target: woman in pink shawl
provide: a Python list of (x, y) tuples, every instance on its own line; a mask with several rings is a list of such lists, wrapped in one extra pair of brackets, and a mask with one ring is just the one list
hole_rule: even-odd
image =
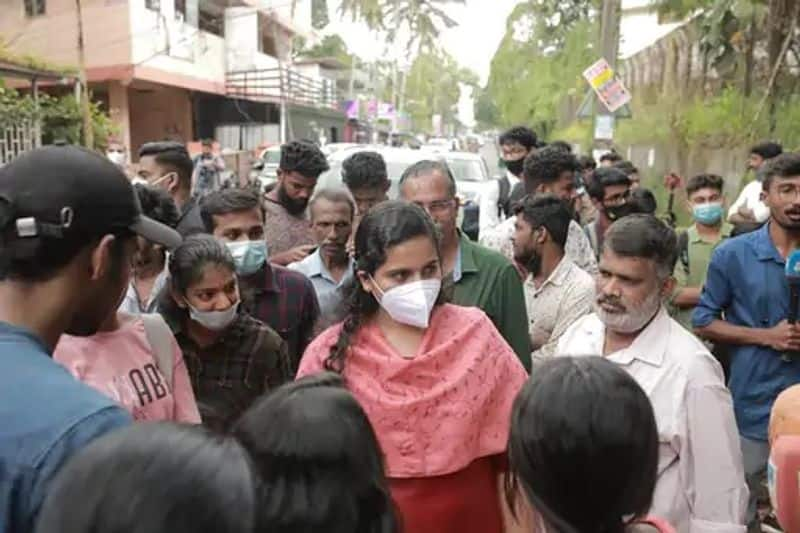
[(528, 377), (518, 358), (482, 311), (443, 303), (441, 291), (442, 269), (435, 225), (421, 208), (404, 202), (385, 202), (365, 215), (356, 233), (356, 272), (349, 312), (344, 322), (325, 331), (307, 348), (297, 376), (312, 374), (325, 369), (343, 373), (347, 386), (366, 411), (383, 450), (393, 498), (399, 507), (404, 530), (415, 533), (498, 533), (504, 531), (498, 483), (506, 467), (505, 457), (513, 399)]

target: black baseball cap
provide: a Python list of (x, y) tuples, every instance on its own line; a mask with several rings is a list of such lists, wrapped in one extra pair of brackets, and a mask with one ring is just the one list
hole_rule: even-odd
[(42, 237), (57, 239), (89, 238), (129, 231), (170, 249), (176, 248), (181, 242), (181, 236), (176, 231), (143, 215), (137, 196), (130, 182), (119, 168), (102, 155), (79, 147), (67, 145), (53, 145), (32, 150), (21, 155), (0, 169), (0, 229), (6, 241)]

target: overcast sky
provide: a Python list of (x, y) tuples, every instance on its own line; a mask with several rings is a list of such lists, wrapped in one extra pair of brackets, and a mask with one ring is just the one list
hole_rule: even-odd
[[(454, 28), (445, 30), (441, 36), (443, 48), (455, 58), (463, 66), (473, 70), (481, 77), (481, 82), (485, 83), (488, 78), (491, 60), (505, 32), (505, 21), (519, 0), (466, 0), (466, 4), (446, 6), (446, 10), (452, 18), (460, 24)], [(383, 40), (365, 28), (364, 23), (351, 23), (349, 17), (342, 21), (338, 14), (338, 1), (334, 0), (329, 3), (331, 21), (324, 33), (337, 33), (342, 37), (353, 52), (367, 60), (373, 60), (379, 57), (386, 57), (387, 53)]]

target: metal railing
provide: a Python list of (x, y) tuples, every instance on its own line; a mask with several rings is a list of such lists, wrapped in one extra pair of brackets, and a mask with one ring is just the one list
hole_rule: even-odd
[(320, 108), (337, 109), (336, 82), (332, 80), (309, 77), (287, 67), (274, 67), (276, 68), (250, 70), (230, 72), (226, 74), (226, 94), (231, 97), (260, 101), (279, 103), (283, 101), (294, 104)]

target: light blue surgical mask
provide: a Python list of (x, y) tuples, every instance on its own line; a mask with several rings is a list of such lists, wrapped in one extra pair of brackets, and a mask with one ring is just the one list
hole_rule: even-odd
[(244, 241), (228, 242), (227, 246), (233, 257), (236, 268), (236, 272), (240, 275), (246, 276), (257, 272), (265, 263), (268, 256), (266, 241), (261, 240), (256, 241)]
[(722, 219), (723, 213), (723, 209), (722, 204), (718, 202), (708, 203), (693, 206), (693, 217), (698, 222), (705, 225), (715, 225)]
[(226, 310), (218, 311), (202, 311), (189, 304), (190, 318), (207, 329), (213, 331), (221, 331), (228, 327), (235, 319), (238, 311), (239, 303), (238, 301)]

